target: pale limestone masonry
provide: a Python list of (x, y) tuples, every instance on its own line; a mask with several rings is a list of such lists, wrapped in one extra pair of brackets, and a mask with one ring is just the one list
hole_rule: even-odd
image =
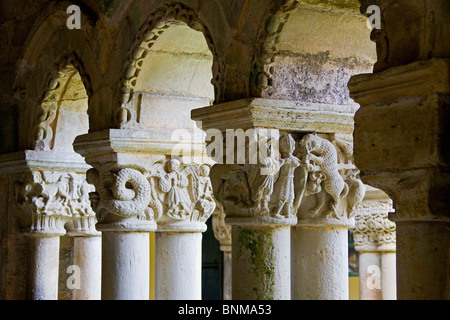
[[(209, 218), (224, 258), (223, 299), (282, 299), (345, 300), (349, 298), (348, 257), (348, 231), (353, 230), (360, 255), (361, 299), (450, 299), (449, 155), (450, 55), (450, 4), (448, 0), (128, 0), (33, 1), (0, 0), (0, 299), (77, 299), (148, 300), (152, 291), (161, 300), (202, 299), (202, 240)], [(229, 147), (230, 137), (239, 130), (260, 137), (258, 149), (246, 139), (240, 147)], [(68, 5), (79, 6), (80, 29), (68, 29)], [(378, 266), (381, 271), (380, 286), (363, 287)], [(380, 28), (371, 28), (367, 18), (380, 20)], [(379, 18), (367, 10), (374, 5), (380, 10)], [(150, 251), (150, 238), (155, 232), (155, 251)], [(380, 222), (368, 214), (379, 213)], [(84, 272), (77, 279), (77, 266)]]

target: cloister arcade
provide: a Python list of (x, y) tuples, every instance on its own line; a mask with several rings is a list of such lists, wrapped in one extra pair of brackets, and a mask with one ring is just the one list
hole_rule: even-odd
[[(448, 196), (449, 55), (450, 5), (447, 0), (330, 0), (155, 0), (5, 1), (0, 1), (1, 110), (0, 133), (0, 300), (150, 300), (183, 300), (218, 299), (254, 300), (443, 299), (450, 298), (450, 262)], [(369, 5), (380, 7), (381, 29), (372, 29), (367, 22)], [(67, 25), (71, 4), (80, 8), (80, 29), (70, 29)], [(240, 131), (247, 133), (240, 151), (238, 137), (228, 135)], [(356, 262), (357, 284), (351, 276), (351, 261)], [(226, 158), (243, 150), (244, 160)], [(267, 129), (276, 134), (274, 140), (264, 136)], [(249, 161), (253, 152), (259, 154), (256, 162)], [(258, 149), (253, 149), (252, 138), (257, 137)], [(261, 156), (263, 148), (270, 156)]]

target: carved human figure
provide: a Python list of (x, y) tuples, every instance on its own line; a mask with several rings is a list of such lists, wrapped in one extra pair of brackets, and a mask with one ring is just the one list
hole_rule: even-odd
[(249, 171), (249, 175), (252, 187), (252, 200), (254, 201), (255, 205), (254, 209), (257, 214), (261, 215), (268, 214), (270, 210), (269, 208), (269, 204), (273, 191), (275, 180), (275, 175), (279, 172), (280, 164), (278, 160), (272, 157), (267, 157), (262, 160), (262, 164), (260, 168), (255, 168)]
[(294, 177), (295, 169), (300, 166), (300, 162), (298, 158), (293, 155), (295, 148), (295, 141), (291, 135), (284, 135), (280, 141), (280, 151), (281, 155), (279, 176), (275, 184), (270, 204), (272, 216), (279, 217), (283, 217), (287, 218), (295, 214), (293, 208), (295, 198)]
[(209, 175), (210, 171), (210, 167), (204, 164), (199, 167), (199, 172), (198, 183), (197, 188), (195, 188), (197, 194), (196, 199), (195, 209), (199, 211), (199, 220), (206, 220), (213, 212), (215, 208), (216, 203), (213, 197), (212, 198), (213, 191)]
[(183, 172), (179, 171), (180, 167), (180, 162), (176, 159), (170, 159), (166, 165), (166, 173), (160, 177), (159, 183), (159, 187), (162, 192), (167, 193), (165, 200), (165, 203), (168, 207), (168, 215), (177, 218), (182, 218), (190, 214), (191, 201), (187, 191), (189, 183), (187, 176)]

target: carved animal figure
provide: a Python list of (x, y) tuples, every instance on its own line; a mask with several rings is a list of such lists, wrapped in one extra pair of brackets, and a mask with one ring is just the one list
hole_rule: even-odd
[[(140, 219), (145, 220), (153, 220), (153, 215), (149, 210), (149, 205), (154, 211), (162, 210), (161, 205), (157, 203), (151, 198), (150, 187), (149, 183), (142, 173), (134, 169), (128, 168), (124, 168), (115, 173), (110, 173), (109, 170), (101, 170), (106, 172), (99, 173), (96, 169), (92, 169), (88, 170), (87, 175), (88, 182), (94, 184), (100, 196), (100, 200), (96, 210), (99, 215), (98, 220), (102, 221), (106, 214), (110, 213), (125, 218), (136, 216)], [(110, 174), (112, 174), (113, 180), (108, 189), (105, 184)], [(132, 189), (127, 188), (131, 186)]]
[(358, 207), (363, 200), (365, 196), (366, 190), (365, 186), (362, 181), (358, 178), (359, 170), (354, 170), (350, 175), (346, 181), (349, 186), (349, 192), (347, 198), (349, 209), (349, 217), (353, 217)]
[[(347, 195), (348, 191), (348, 187), (341, 175), (339, 173), (337, 165), (337, 151), (333, 144), (329, 141), (314, 134), (308, 134), (299, 143), (301, 161), (303, 165), (309, 173), (315, 173), (319, 172), (322, 178), (316, 181), (320, 181), (322, 188), (332, 197), (331, 206), (332, 211), (336, 214), (337, 212), (337, 207), (341, 199)], [(319, 196), (317, 205), (312, 214), (317, 214), (320, 209), (324, 204), (325, 198)]]

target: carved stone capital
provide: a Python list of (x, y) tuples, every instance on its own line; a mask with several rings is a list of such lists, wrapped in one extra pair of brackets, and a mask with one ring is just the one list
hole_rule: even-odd
[(71, 232), (77, 235), (97, 235), (98, 233), (95, 229), (95, 215), (91, 208), (91, 204), (89, 200), (89, 193), (93, 190), (93, 186), (87, 183), (85, 177), (84, 173), (45, 171), (32, 171), (28, 174), (23, 174), (16, 181), (16, 188), (15, 193), (16, 199), (16, 203), (20, 211), (19, 223), (27, 234), (39, 236), (60, 235), (66, 234), (66, 228)]
[(115, 163), (108, 163), (96, 168), (89, 169), (87, 173), (87, 180), (95, 186), (96, 192), (92, 193), (90, 198), (98, 220), (97, 229), (103, 231), (153, 231), (157, 228), (154, 218), (154, 210), (158, 210), (152, 198), (149, 182), (143, 172), (133, 168), (117, 166)]
[(118, 166), (114, 163), (106, 164), (97, 169), (90, 169), (87, 174), (89, 179), (96, 187), (97, 192), (91, 195), (91, 199), (99, 221), (98, 229), (102, 230), (116, 230), (170, 231), (203, 232), (207, 229), (205, 222), (212, 214), (215, 209), (216, 203), (212, 196), (212, 189), (209, 174), (210, 167), (206, 164), (183, 164), (177, 159), (168, 159), (153, 164), (150, 170), (140, 170), (132, 168)]
[(11, 210), (17, 212), (17, 222), (27, 235), (42, 236), (54, 236), (63, 235), (67, 232), (82, 236), (99, 235), (95, 228), (95, 214), (92, 209), (88, 194), (94, 189), (86, 180), (85, 172), (89, 167), (81, 156), (72, 152), (61, 152), (26, 150), (14, 153), (0, 155), (0, 174), (9, 175), (14, 184), (14, 192)]
[(295, 225), (297, 221), (295, 202), (296, 202), (296, 189), (294, 183), (294, 172), (300, 165), (299, 159), (293, 155), (295, 148), (295, 139), (289, 134), (284, 134), (279, 141), (281, 157), (270, 155), (258, 160), (258, 164), (230, 165), (214, 165), (211, 177), (213, 184), (215, 197), (223, 206), (227, 214), (226, 220), (227, 224), (246, 225)]
[(204, 144), (196, 140), (189, 146), (193, 148), (190, 158), (173, 152), (179, 142), (170, 139), (170, 135), (163, 129), (147, 130), (120, 129), (112, 129), (79, 136), (73, 145), (76, 151), (86, 156), (86, 160), (96, 169), (88, 170), (88, 176), (97, 189), (94, 201), (101, 228), (118, 228), (140, 229), (151, 231), (202, 232), (206, 230), (205, 222), (212, 214), (215, 208), (209, 176), (210, 160), (204, 157)]
[[(364, 196), (364, 186), (359, 177), (359, 171), (353, 163), (352, 141), (354, 107), (253, 98), (234, 101), (210, 107), (193, 110), (191, 114), (193, 119), (200, 122), (203, 130), (214, 130), (216, 139), (208, 144), (209, 149), (214, 144), (226, 160), (216, 159), (220, 164), (214, 165), (211, 176), (216, 199), (221, 202), (227, 214), (226, 222), (232, 224), (292, 225), (298, 222), (302, 225), (320, 225), (353, 226), (355, 210)], [(230, 145), (228, 137), (230, 131), (235, 133), (237, 138), (247, 142)], [(238, 162), (239, 155), (230, 162), (229, 153), (242, 152), (244, 161)], [(220, 141), (220, 136), (227, 137), (222, 144), (215, 142)], [(244, 131), (248, 141), (242, 136)], [(311, 134), (318, 131), (323, 134)], [(275, 137), (273, 131), (279, 133)]]
[(369, 187), (369, 190), (366, 197), (357, 210), (355, 226), (351, 230), (353, 233), (355, 245), (355, 249), (359, 251), (396, 251), (396, 224), (389, 220), (389, 215), (393, 210), (393, 206), (392, 202), (383, 192)]
[(179, 159), (168, 159), (162, 163), (155, 164), (155, 173), (150, 176), (155, 197), (162, 204), (162, 211), (156, 218), (158, 225), (157, 231), (203, 232), (206, 231), (206, 222), (213, 213), (216, 207), (216, 202), (213, 196), (211, 181), (209, 177), (210, 169), (210, 165), (206, 164), (194, 164), (196, 163), (183, 164)]

